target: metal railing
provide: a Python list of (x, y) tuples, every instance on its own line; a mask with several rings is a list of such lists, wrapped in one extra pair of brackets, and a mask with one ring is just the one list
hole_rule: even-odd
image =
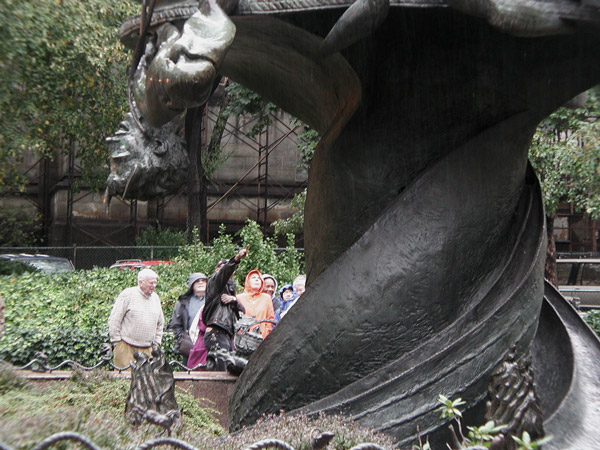
[[(44, 373), (46, 372), (51, 373), (65, 368), (76, 369), (83, 371), (91, 371), (104, 367), (121, 372), (131, 369), (131, 364), (124, 367), (117, 367), (111, 361), (113, 356), (110, 344), (106, 343), (102, 345), (102, 353), (101, 360), (97, 363), (91, 366), (86, 366), (76, 361), (68, 359), (54, 366), (48, 365), (48, 358), (45, 354), (38, 352), (33, 360), (22, 366), (13, 366), (15, 370), (29, 370)], [(178, 368), (188, 372), (207, 369), (207, 364), (199, 364), (193, 367), (189, 367), (177, 361), (173, 360), (168, 363), (173, 368)], [(0, 359), (0, 363), (11, 364), (7, 362)]]
[[(32, 450), (43, 450), (48, 448), (61, 441), (71, 441), (79, 443), (85, 448), (92, 450), (101, 450), (93, 442), (83, 435), (75, 432), (61, 432), (53, 435), (45, 439), (36, 445)], [(151, 440), (140, 445), (135, 448), (137, 450), (148, 450), (152, 448), (167, 445), (176, 448), (186, 450), (200, 450), (184, 441), (173, 438), (165, 437)], [(285, 450), (295, 450), (292, 446), (283, 441), (275, 439), (267, 439), (256, 442), (244, 450), (260, 450), (270, 448)], [(381, 446), (371, 443), (365, 443), (354, 446), (349, 450), (385, 450)], [(324, 446), (313, 445), (314, 439), (311, 439), (311, 450), (320, 450)], [(13, 448), (1, 443), (0, 444), (0, 450), (14, 450)], [(333, 433), (326, 433), (332, 436), (333, 438)]]

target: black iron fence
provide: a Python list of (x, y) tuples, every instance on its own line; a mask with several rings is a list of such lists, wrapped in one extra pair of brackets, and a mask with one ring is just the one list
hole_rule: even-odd
[[(0, 254), (18, 254), (22, 253), (31, 254), (43, 254), (47, 255), (67, 258), (71, 261), (76, 269), (90, 269), (94, 267), (109, 267), (116, 262), (122, 260), (171, 260), (177, 256), (181, 247), (177, 246), (71, 246), (67, 247), (0, 247)], [(557, 253), (557, 258), (600, 258), (600, 253), (587, 252), (583, 253), (563, 253)], [(285, 249), (276, 249), (276, 251), (282, 251)], [(297, 250), (303, 253), (303, 248)]]
[[(0, 247), (0, 254), (42, 254), (46, 255), (66, 258), (70, 260), (76, 269), (91, 269), (94, 267), (109, 267), (118, 261), (149, 260), (171, 260), (176, 257), (179, 253), (180, 246), (70, 246), (68, 247)], [(276, 247), (275, 252), (281, 252), (286, 249)], [(296, 249), (302, 253), (304, 249)]]
[[(33, 450), (43, 450), (51, 447), (58, 442), (70, 441), (79, 444), (89, 450), (101, 450), (90, 439), (80, 433), (72, 432), (61, 432), (51, 436), (38, 443)], [(198, 450), (197, 448), (184, 441), (169, 437), (164, 437), (151, 440), (135, 447), (136, 450), (148, 450), (152, 448), (165, 446), (167, 445), (174, 448), (186, 450)], [(255, 443), (245, 449), (246, 450), (278, 449), (285, 450), (295, 450), (292, 446), (284, 441), (276, 439), (266, 439)], [(353, 447), (349, 450), (384, 450), (383, 447), (373, 443), (363, 443)], [(314, 444), (316, 440), (312, 438), (310, 448), (316, 450), (321, 450), (324, 446), (319, 446), (318, 441)], [(12, 450), (14, 449), (0, 442), (0, 450)], [(322, 433), (329, 435), (333, 438), (333, 433)], [(332, 439), (329, 437), (325, 445)]]

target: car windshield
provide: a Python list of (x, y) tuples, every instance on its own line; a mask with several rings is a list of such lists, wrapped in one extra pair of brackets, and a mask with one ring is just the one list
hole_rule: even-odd
[(562, 263), (558, 262), (557, 265), (557, 280), (559, 285), (567, 285), (569, 282), (569, 278), (573, 264), (569, 263)]
[(37, 269), (43, 272), (48, 273), (55, 273), (68, 272), (73, 271), (73, 267), (69, 261), (65, 260), (40, 260), (30, 259), (32, 260), (23, 261), (33, 266)]

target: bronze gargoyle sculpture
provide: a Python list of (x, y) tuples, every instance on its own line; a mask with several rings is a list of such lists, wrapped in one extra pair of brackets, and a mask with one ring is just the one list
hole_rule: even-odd
[(117, 196), (128, 199), (146, 200), (176, 194), (187, 180), (188, 159), (185, 141), (178, 131), (180, 127), (177, 123), (171, 122), (159, 127), (145, 126), (143, 130), (138, 127), (132, 113), (128, 113), (115, 135), (107, 138), (110, 154), (111, 172), (107, 180), (106, 198)]
[[(549, 329), (539, 320), (544, 296), (543, 269), (545, 242), (544, 213), (539, 185), (527, 162), (527, 150), (537, 123), (570, 98), (600, 82), (600, 8), (597, 1), (542, 0), (488, 1), (428, 0), (299, 0), (219, 2), (160, 1), (149, 28), (154, 31), (170, 21), (178, 30), (165, 45), (186, 35), (184, 23), (198, 11), (223, 7), (228, 13), (214, 29), (223, 29), (229, 19), (235, 26), (235, 37), (222, 47), (218, 72), (251, 88), (319, 131), (322, 136), (310, 169), (305, 215), (305, 249), (309, 285), (301, 300), (255, 352), (238, 381), (230, 402), (230, 423), (233, 429), (251, 423), (263, 414), (285, 410), (340, 412), (361, 423), (395, 435), (401, 447), (416, 439), (416, 425), (434, 441), (441, 438), (443, 422), (436, 411), (438, 394), (463, 397), (474, 412), (484, 402), (491, 373), (512, 347), (516, 358), (527, 355), (537, 334)], [(545, 339), (561, 363), (552, 367), (539, 350), (533, 364), (544, 369), (535, 379), (551, 393), (541, 393), (546, 432), (558, 435), (574, 429), (569, 417), (577, 401), (585, 411), (598, 410), (591, 396), (571, 396), (572, 377), (557, 376), (560, 367), (576, 376), (574, 355), (566, 356), (560, 343)], [(568, 440), (548, 444), (548, 448), (585, 448), (582, 442), (600, 441), (597, 415), (591, 414)], [(123, 23), (122, 41), (130, 45), (138, 40), (139, 18)], [(564, 311), (552, 306), (541, 318), (564, 324), (563, 338), (571, 340)], [(597, 340), (584, 344), (592, 348), (582, 360), (598, 368), (591, 355), (597, 351)], [(558, 377), (566, 387), (560, 389), (543, 377)], [(157, 110), (170, 107), (168, 99)], [(142, 94), (152, 96), (152, 87)]]
[(125, 415), (128, 420), (136, 426), (146, 421), (162, 427), (170, 437), (172, 429), (181, 424), (182, 415), (175, 398), (175, 383), (172, 370), (159, 346), (153, 345), (151, 357), (137, 350), (134, 354), (136, 360), (131, 362), (131, 384), (126, 404)]

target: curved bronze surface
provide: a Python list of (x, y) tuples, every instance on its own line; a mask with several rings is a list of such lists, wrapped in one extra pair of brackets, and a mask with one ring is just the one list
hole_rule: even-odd
[(223, 60), (235, 36), (235, 27), (229, 18), (222, 10), (216, 0), (204, 0), (195, 12), (186, 20), (181, 29), (170, 23), (165, 23), (158, 28), (146, 45), (145, 53), (141, 58), (132, 81), (132, 93), (138, 108), (145, 120), (153, 126), (161, 126), (181, 114), (187, 109), (205, 104), (214, 89), (214, 83)]
[[(544, 223), (541, 197), (536, 179), (527, 166), (527, 151), (537, 123), (564, 102), (600, 81), (600, 34), (595, 27), (598, 9), (592, 4), (557, 0), (508, 2), (497, 0), (480, 2), (496, 9), (483, 15), (468, 2), (392, 1), (389, 15), (372, 34), (351, 45), (348, 34), (355, 22), (338, 21), (350, 1), (241, 0), (231, 14), (238, 33), (222, 64), (222, 73), (260, 93), (324, 134), (312, 162), (305, 213), (305, 245), (309, 285), (303, 297), (256, 351), (238, 381), (230, 402), (230, 422), (234, 429), (252, 422), (265, 413), (299, 409), (309, 412), (341, 411), (360, 422), (394, 434), (401, 446), (416, 438), (416, 425), (435, 439), (443, 422), (434, 411), (437, 395), (462, 396), (474, 408), (486, 393), (488, 375), (514, 345), (518, 355), (528, 352), (536, 332), (543, 295)], [(324, 38), (338, 23), (341, 28), (341, 53), (323, 57), (319, 50)], [(554, 387), (568, 398), (568, 378), (561, 378)], [(562, 416), (550, 428), (575, 427)], [(566, 403), (549, 401), (542, 396), (548, 408), (563, 409)], [(529, 7), (542, 21), (526, 21)], [(471, 15), (444, 7), (449, 4)]]
[[(507, 341), (517, 344), (519, 353), (524, 353), (536, 330), (540, 301), (532, 301), (540, 292), (544, 258), (543, 211), (539, 189), (536, 184), (526, 186), (515, 212), (516, 219), (502, 235), (502, 239), (511, 245), (502, 250), (502, 254), (496, 255), (496, 268), (480, 280), (478, 289), (469, 305), (445, 328), (424, 337), (402, 356), (331, 395), (304, 408), (304, 412), (341, 412), (364, 424), (398, 436), (400, 446), (408, 445), (414, 438), (415, 424), (419, 424), (422, 433), (430, 433), (439, 427), (437, 393), (453, 391), (475, 403), (485, 396), (486, 375), (498, 364), (505, 355)], [(473, 343), (477, 341), (477, 354), (473, 353)], [(419, 399), (419, 407), (415, 408), (415, 399)]]
[(542, 398), (542, 406), (546, 406), (546, 419), (544, 425), (546, 433), (554, 436), (548, 444), (544, 444), (543, 449), (553, 450), (597, 448), (600, 441), (600, 411), (597, 400), (600, 392), (599, 378), (600, 342), (595, 334), (572, 307), (553, 286), (545, 282), (545, 300), (540, 321), (540, 329), (533, 348), (534, 364), (538, 392)]
[[(307, 411), (343, 411), (363, 423), (388, 431), (405, 444), (416, 437), (416, 425), (433, 433), (444, 424), (433, 411), (437, 394), (463, 397), (473, 406), (486, 392), (487, 375), (515, 343), (520, 353), (527, 350), (535, 333), (542, 298), (543, 222), (541, 198), (526, 172), (527, 149), (537, 122), (569, 98), (600, 80), (598, 34), (521, 40), (501, 32), (476, 19), (445, 9), (392, 9), (388, 18), (377, 32), (342, 53), (359, 78), (362, 90), (361, 102), (355, 114), (337, 136), (319, 145), (311, 168), (305, 216), (305, 237), (309, 284), (303, 298), (250, 359), (230, 401), (230, 423), (235, 427), (251, 423), (264, 413), (303, 408)], [(299, 27), (327, 30), (337, 19), (339, 11), (285, 17)], [(528, 191), (531, 205), (526, 216), (519, 200)], [(514, 226), (532, 222), (516, 235)], [(276, 20), (267, 16), (253, 19), (265, 23)], [(258, 67), (262, 62), (260, 51), (254, 52)], [(580, 52), (574, 61), (572, 48)]]

